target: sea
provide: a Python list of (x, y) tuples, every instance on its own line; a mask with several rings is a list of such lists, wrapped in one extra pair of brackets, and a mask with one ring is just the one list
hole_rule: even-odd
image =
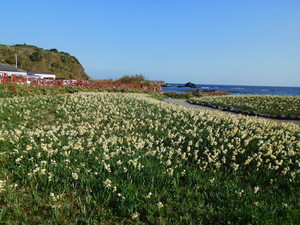
[[(198, 89), (207, 90), (215, 90), (228, 91), (230, 95), (274, 95), (295, 96), (300, 96), (300, 87), (290, 87), (268, 86), (257, 86), (235, 85), (225, 85), (205, 84), (196, 84), (196, 85)], [(178, 83), (168, 83), (168, 87), (162, 87), (163, 91), (166, 92), (185, 93), (191, 91), (196, 90), (195, 88), (183, 87), (177, 87), (179, 86), (183, 86), (186, 84)]]

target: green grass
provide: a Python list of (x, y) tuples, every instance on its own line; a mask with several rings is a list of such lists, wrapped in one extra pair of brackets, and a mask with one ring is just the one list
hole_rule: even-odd
[(190, 93), (178, 93), (170, 92), (166, 92), (162, 94), (158, 93), (153, 93), (149, 96), (151, 97), (158, 100), (162, 100), (161, 101), (167, 98), (184, 99), (189, 99), (193, 97), (194, 96)]
[(194, 98), (191, 100), (198, 102), (204, 103), (208, 103), (212, 104), (216, 106), (227, 107), (233, 107), (236, 109), (250, 111), (255, 112), (261, 114), (276, 116), (292, 116), (300, 118), (300, 97), (282, 96), (260, 95), (253, 95), (249, 96), (226, 96), (210, 97)]
[(300, 128), (294, 124), (281, 125), (268, 121), (214, 113), (200, 112), (170, 105), (139, 94), (109, 93), (82, 93), (19, 97), (0, 100), (0, 119), (2, 128), (0, 132), (0, 181), (0, 223), (7, 224), (297, 224), (300, 216), (299, 174), (300, 170)]

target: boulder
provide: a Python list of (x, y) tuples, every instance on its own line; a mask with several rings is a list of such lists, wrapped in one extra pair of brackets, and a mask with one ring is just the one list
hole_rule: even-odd
[(184, 87), (197, 88), (196, 84), (189, 82), (185, 84)]

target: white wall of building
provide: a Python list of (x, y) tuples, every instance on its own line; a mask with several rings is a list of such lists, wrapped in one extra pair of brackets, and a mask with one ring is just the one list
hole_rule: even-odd
[(6, 73), (6, 76), (10, 76), (14, 75), (21, 76), (25, 76), (26, 77), (27, 76), (27, 72), (16, 72), (4, 71), (0, 71), (0, 76), (4, 76)]
[(52, 74), (54, 75), (48, 74), (41, 74), (35, 73), (35, 76), (38, 76), (39, 78), (46, 79), (55, 79), (56, 77), (56, 75)]

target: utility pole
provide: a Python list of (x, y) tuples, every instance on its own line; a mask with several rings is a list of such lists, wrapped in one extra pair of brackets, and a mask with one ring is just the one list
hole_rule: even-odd
[(18, 61), (17, 54), (15, 54), (16, 67), (17, 69), (18, 67)]

